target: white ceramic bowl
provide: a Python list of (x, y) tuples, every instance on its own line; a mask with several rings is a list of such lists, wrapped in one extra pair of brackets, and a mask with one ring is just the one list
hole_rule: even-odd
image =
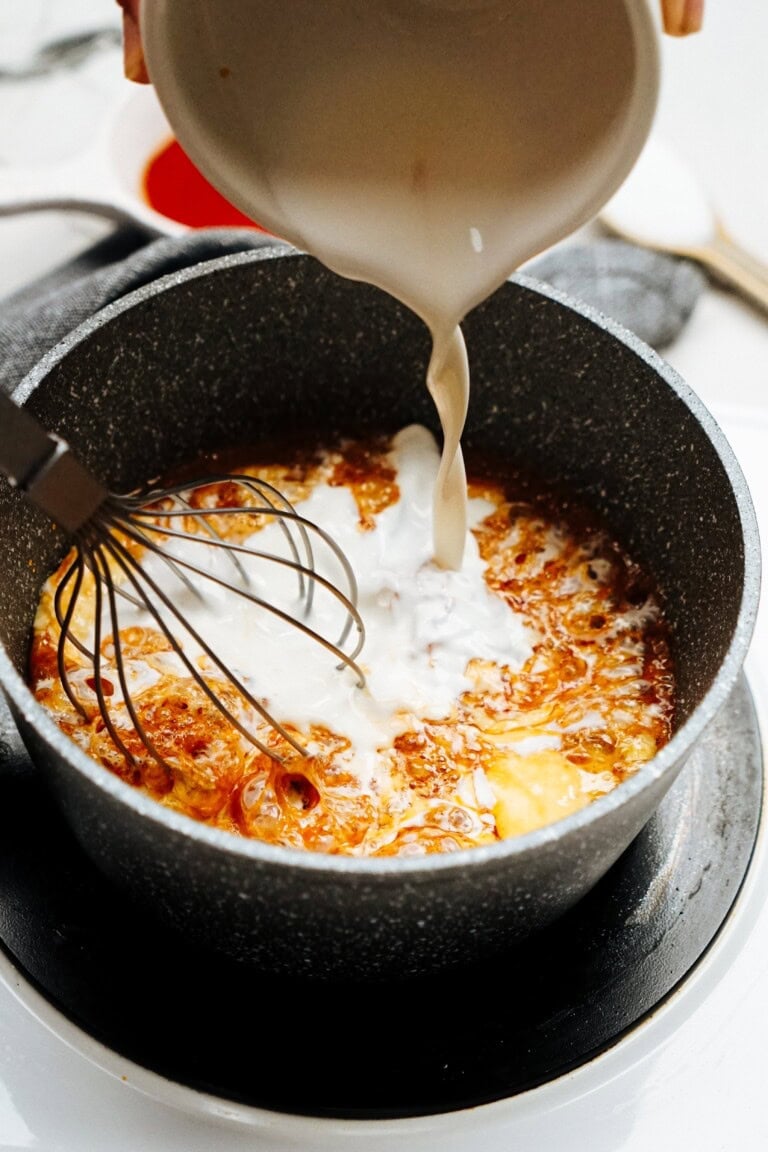
[(0, 216), (47, 210), (77, 211), (100, 216), (121, 223), (136, 224), (156, 236), (182, 236), (190, 230), (188, 226), (158, 212), (151, 207), (143, 191), (144, 176), (149, 163), (161, 148), (173, 139), (173, 133), (152, 86), (130, 85), (125, 97), (105, 119), (84, 150), (67, 161), (56, 164), (0, 169)]

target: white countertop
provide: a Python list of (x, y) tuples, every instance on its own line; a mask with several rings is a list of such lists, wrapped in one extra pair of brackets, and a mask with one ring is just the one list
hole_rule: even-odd
[[(0, 1149), (37, 1149), (41, 1152), (191, 1152), (322, 1148), (413, 1152), (439, 1145), (444, 1152), (536, 1152), (547, 1147), (563, 1152), (646, 1152), (696, 1148), (698, 1152), (757, 1152), (768, 1147), (765, 1024), (768, 1014), (768, 864), (764, 827), (748, 879), (723, 933), (683, 988), (653, 1017), (603, 1056), (560, 1080), (508, 1101), (448, 1117), (366, 1125), (292, 1120), (266, 1114), (236, 1117), (227, 1105), (147, 1082), (54, 1017), (7, 968), (0, 984)], [(768, 62), (768, 7), (763, 0), (709, 0), (704, 32), (685, 41), (665, 41), (663, 86), (656, 128), (693, 165), (727, 227), (735, 237), (768, 262)], [(717, 417), (745, 470), (765, 539), (768, 535), (768, 317), (726, 291), (710, 287), (700, 300), (682, 336), (664, 354)], [(4, 180), (22, 167), (57, 164), (75, 157), (126, 94), (118, 47), (105, 48), (77, 69), (26, 81), (0, 81), (0, 199)], [(106, 235), (112, 226), (87, 214), (54, 211), (0, 218), (0, 298)], [(119, 25), (119, 9), (109, 0), (2, 0), (0, 7), (0, 68), (17, 64), (41, 44), (69, 31)], [(768, 648), (764, 607), (747, 664), (748, 678), (768, 731)]]

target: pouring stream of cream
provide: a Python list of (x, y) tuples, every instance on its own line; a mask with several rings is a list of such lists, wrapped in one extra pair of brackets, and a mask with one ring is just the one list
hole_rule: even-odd
[(639, 63), (638, 32), (651, 19), (644, 3), (596, 0), (374, 0), (229, 0), (224, 6), (207, 0), (150, 0), (144, 6), (145, 40), (150, 76), (181, 145), (213, 184), (251, 218), (344, 276), (374, 284), (414, 311), (430, 329), (433, 347), (426, 380), (443, 429), (442, 460), (434, 491), (433, 545), (436, 564), (456, 570), (462, 563), (467, 524), (467, 497), (461, 442), (469, 396), (468, 360), (460, 324), (468, 312), (492, 293), (517, 267), (591, 218), (620, 183), (647, 135), (655, 100), (656, 58)]

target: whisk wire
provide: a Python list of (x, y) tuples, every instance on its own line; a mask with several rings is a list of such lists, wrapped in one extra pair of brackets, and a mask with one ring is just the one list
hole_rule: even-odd
[(100, 578), (96, 580), (97, 595), (96, 614), (94, 624), (94, 688), (101, 717), (113, 742), (132, 766), (138, 767), (138, 759), (128, 748), (117, 730), (106, 702), (101, 671), (101, 653), (102, 583), (106, 586), (112, 630), (116, 669), (125, 704), (136, 734), (155, 760), (167, 769), (167, 764), (138, 716), (129, 687), (119, 639), (119, 620), (114, 588), (108, 563), (97, 547), (91, 551), (91, 559), (95, 573)]
[[(103, 600), (101, 580), (106, 570), (100, 562), (100, 558), (92, 547), (87, 534), (80, 535), (79, 546), (72, 563), (64, 575), (56, 591), (54, 602), (55, 613), (60, 629), (61, 640), (58, 647), (57, 658), (60, 681), (71, 704), (87, 721), (91, 717), (72, 686), (66, 662), (66, 645), (71, 643), (93, 666), (92, 689), (96, 697), (99, 713), (113, 743), (130, 765), (137, 766), (136, 758), (119, 735), (106, 702), (101, 671), (101, 649)], [(85, 646), (70, 628), (86, 567), (94, 575), (94, 644), (92, 650)], [(135, 714), (120, 655), (116, 652), (116, 666), (127, 709), (138, 735), (153, 757), (160, 759), (159, 753)], [(62, 600), (71, 579), (75, 578), (75, 585), (71, 592), (66, 610), (62, 612)], [(110, 595), (110, 614), (113, 630), (117, 628), (117, 607)]]
[[(299, 578), (299, 597), (306, 600), (306, 612), (311, 611), (314, 586), (312, 578), (305, 583), (303, 572), (307, 570), (315, 572), (314, 558), (306, 522), (297, 525), (305, 557), (305, 567), (301, 567), (300, 552), (284, 518), (277, 515), (280, 511), (291, 514), (295, 511), (291, 503), (276, 487), (261, 479), (242, 474), (214, 474), (206, 479), (206, 486), (219, 483), (238, 485), (264, 501), (263, 505), (246, 505), (230, 507), (202, 508), (192, 506), (185, 496), (188, 486), (181, 483), (162, 490), (154, 489), (130, 500), (131, 511), (135, 517), (147, 517), (152, 528), (162, 531), (156, 522), (157, 511), (151, 506), (175, 498), (183, 507), (164, 509), (164, 517), (194, 517), (214, 537), (226, 544), (211, 522), (211, 518), (228, 511), (235, 514), (271, 515), (276, 517), (297, 566), (296, 570)], [(231, 560), (247, 584), (248, 577), (234, 550), (230, 549)]]
[[(218, 474), (122, 496), (111, 492), (73, 455), (66, 441), (44, 429), (30, 413), (0, 392), (0, 471), (73, 539), (72, 561), (60, 575), (53, 598), (53, 610), (59, 629), (57, 660), (60, 683), (73, 709), (87, 721), (91, 716), (74, 679), (72, 651), (93, 670), (92, 682), (99, 713), (112, 741), (129, 765), (139, 765), (110, 710), (105, 689), (105, 626), (111, 627), (115, 667), (129, 721), (145, 750), (166, 769), (170, 766), (145, 728), (131, 691), (131, 675), (122, 646), (120, 604), (128, 604), (147, 612), (200, 689), (233, 727), (264, 753), (279, 761), (281, 757), (247, 728), (189, 658), (169, 621), (173, 619), (243, 700), (274, 731), (302, 755), (308, 754), (299, 741), (261, 704), (191, 624), (133, 552), (131, 544), (162, 560), (166, 567), (192, 594), (201, 595), (194, 576), (221, 586), (296, 629), (337, 657), (337, 670), (352, 669), (361, 688), (366, 681), (357, 660), (364, 643), (365, 628), (357, 606), (358, 589), (352, 567), (333, 537), (318, 525), (301, 516), (280, 490), (262, 478), (238, 474)], [(289, 568), (297, 577), (304, 620), (255, 593), (244, 557)], [(239, 579), (231, 582), (159, 544), (157, 539), (186, 541), (225, 551)], [(329, 593), (344, 610), (340, 636), (335, 642), (307, 623), (319, 588)], [(257, 530), (251, 518), (263, 516), (280, 527), (289, 555), (272, 554), (255, 548), (249, 539)], [(191, 494), (228, 484), (243, 494), (238, 502), (198, 506)], [(346, 592), (318, 569), (315, 547), (322, 542), (336, 561), (346, 583)], [(248, 515), (246, 544), (219, 531), (221, 517)], [(85, 573), (92, 575), (94, 590), (88, 609), (95, 615), (87, 642), (82, 639), (83, 623), (77, 604), (91, 592)], [(180, 531), (170, 521), (184, 517), (196, 530)], [(346, 651), (352, 628), (357, 629), (357, 641)]]
[[(237, 691), (263, 718), (276, 731), (302, 755), (307, 755), (306, 751), (293, 735), (269, 713), (196, 630), (192, 628), (172, 601), (116, 537), (108, 537), (102, 543), (119, 565), (133, 586), (136, 592), (190, 675), (214, 705), (240, 733), (262, 752), (279, 761), (283, 758), (263, 743), (227, 707), (222, 699), (212, 688), (184, 651), (182, 646), (153, 601), (143, 590), (140, 580), (144, 580), (151, 591)], [(119, 646), (119, 628), (114, 631), (116, 650)], [(105, 580), (112, 584), (111, 576), (108, 571)], [(164, 764), (168, 763), (160, 756), (156, 756)]]
[[(338, 668), (348, 667), (356, 672), (359, 687), (365, 686), (364, 674), (355, 661), (364, 641), (364, 624), (354, 601), (357, 595), (356, 581), (345, 557), (334, 541), (329, 538), (325, 541), (332, 547), (345, 569), (345, 573), (351, 586), (351, 595), (346, 595), (334, 584), (315, 569), (307, 567), (290, 558), (268, 553), (231, 541), (212, 539), (207, 541), (207, 546), (223, 548), (227, 553), (242, 554), (288, 568), (328, 591), (345, 608), (345, 622), (338, 640), (334, 643), (274, 604), (258, 596), (247, 588), (237, 586), (181, 557), (174, 558), (177, 564), (213, 583), (229, 590), (295, 627), (336, 655), (339, 660)], [(139, 535), (130, 524), (120, 519), (112, 522), (125, 534), (161, 556), (166, 555), (163, 549), (143, 534)], [(274, 515), (290, 519), (323, 535), (317, 526), (293, 513), (277, 511)], [(358, 639), (352, 654), (346, 654), (340, 646), (346, 642), (353, 624), (358, 630)], [(165, 528), (157, 528), (160, 535), (183, 540), (192, 539), (188, 534)], [(222, 509), (224, 513), (237, 513), (240, 509)]]
[[(243, 474), (215, 474), (205, 479), (204, 487), (219, 483), (237, 484), (264, 500), (264, 505), (227, 505), (205, 508), (191, 506), (185, 495), (190, 485), (180, 484), (163, 489), (152, 489), (140, 496), (122, 498), (123, 507), (130, 508), (131, 517), (145, 519), (144, 528), (164, 537), (195, 540), (190, 533), (176, 531), (166, 524), (157, 522), (160, 511), (163, 521), (174, 518), (193, 518), (202, 524), (211, 535), (211, 545), (216, 540), (237, 565), (247, 584), (248, 578), (244, 568), (236, 559), (238, 553), (292, 567), (299, 577), (301, 597), (306, 576), (307, 591), (305, 609), (307, 616), (311, 610), (315, 584), (322, 586), (344, 604), (348, 615), (337, 645), (344, 645), (354, 622), (361, 640), (352, 655), (353, 659), (360, 653), (364, 639), (364, 626), (355, 606), (358, 593), (354, 572), (346, 556), (335, 540), (317, 524), (300, 515), (283, 493), (266, 481)], [(264, 553), (221, 537), (210, 522), (213, 517), (237, 516), (245, 514), (271, 516), (277, 521), (289, 545), (294, 563), (272, 553)], [(309, 533), (315, 533), (335, 556), (344, 573), (350, 594), (345, 598), (332, 583), (317, 572)], [(110, 510), (120, 523), (115, 525), (127, 532), (134, 528), (119, 505), (110, 504)], [(301, 562), (300, 555), (290, 528), (291, 524), (296, 528), (304, 548), (305, 562)], [(177, 499), (183, 507), (158, 509), (157, 505), (171, 499)], [(340, 653), (340, 669), (350, 662)], [(363, 673), (357, 667), (360, 687), (365, 683)], [(162, 549), (155, 549), (158, 555), (166, 556)], [(310, 630), (306, 634), (321, 639)], [(262, 607), (270, 607), (262, 601)]]
[[(71, 629), (71, 625), (82, 584), (86, 565), (82, 552), (78, 551), (73, 562), (68, 568), (57, 587), (54, 599), (54, 610), (60, 632), (60, 640), (57, 651), (57, 662), (59, 677), (66, 694), (72, 705), (86, 719), (88, 714), (71, 687), (66, 662), (66, 641), (70, 642), (86, 659), (93, 659), (93, 654), (80, 641)], [(75, 583), (67, 602), (66, 609), (62, 607), (65, 593), (72, 579)]]

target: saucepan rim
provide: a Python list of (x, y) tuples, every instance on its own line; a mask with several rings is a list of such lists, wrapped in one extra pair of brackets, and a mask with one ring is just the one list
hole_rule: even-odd
[[(101, 791), (149, 821), (222, 853), (271, 865), (312, 872), (347, 873), (370, 878), (394, 873), (418, 881), (417, 877), (480, 867), (487, 862), (528, 856), (578, 835), (623, 807), (674, 768), (681, 765), (727, 699), (741, 671), (753, 635), (760, 595), (761, 553), (756, 514), (745, 476), (730, 444), (709, 410), (682, 377), (656, 352), (625, 327), (589, 305), (523, 273), (509, 278), (516, 284), (570, 310), (626, 346), (673, 390), (707, 435), (725, 470), (740, 517), (744, 556), (744, 575), (738, 617), (728, 649), (712, 682), (697, 706), (658, 754), (607, 795), (596, 799), (584, 808), (543, 828), (489, 845), (421, 857), (365, 857), (333, 856), (307, 850), (271, 845), (216, 829), (166, 808), (97, 764), (59, 729), (45, 709), (37, 702), (0, 642), (0, 684), (24, 720), (39, 733), (45, 743)], [(286, 257), (312, 258), (292, 246), (276, 242), (270, 246), (215, 258), (164, 276), (129, 293), (82, 322), (37, 362), (14, 390), (14, 399), (23, 404), (43, 380), (75, 347), (110, 324), (114, 318), (175, 287), (245, 264)]]

